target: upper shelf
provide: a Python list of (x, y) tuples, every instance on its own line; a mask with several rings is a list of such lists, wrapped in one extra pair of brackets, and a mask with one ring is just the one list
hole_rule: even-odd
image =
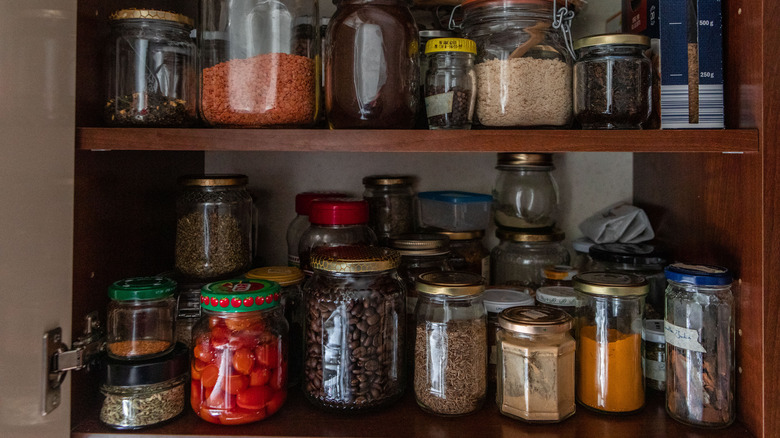
[(180, 151), (311, 151), (352, 152), (504, 152), (524, 151), (543, 152), (759, 152), (758, 130), (752, 129), (704, 130), (639, 130), (635, 131), (617, 130), (479, 130), (463, 131), (455, 130), (338, 130), (316, 129), (172, 129), (150, 128), (76, 128), (76, 148), (80, 150), (157, 150)]

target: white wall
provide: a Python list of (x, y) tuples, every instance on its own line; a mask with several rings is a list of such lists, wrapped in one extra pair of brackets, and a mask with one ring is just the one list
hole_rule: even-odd
[(608, 18), (621, 11), (621, 0), (589, 0), (586, 6), (578, 13), (572, 26), (572, 30), (573, 38), (575, 39), (591, 35), (606, 33), (605, 25)]

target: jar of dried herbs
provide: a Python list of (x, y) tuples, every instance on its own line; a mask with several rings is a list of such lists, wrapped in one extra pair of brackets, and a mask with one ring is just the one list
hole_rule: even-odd
[(369, 216), (369, 225), (376, 235), (380, 245), (386, 246), (390, 236), (412, 232), (414, 227), (414, 209), (413, 204), (415, 193), (413, 189), (415, 177), (404, 175), (374, 175), (365, 177), (362, 181), (365, 188), (363, 198), (368, 202)]
[(666, 345), (666, 410), (673, 419), (690, 425), (713, 428), (726, 427), (735, 421), (735, 301), (731, 290), (732, 276), (730, 271), (723, 267), (675, 263), (665, 269), (668, 285), (666, 291), (666, 315), (664, 324)]
[(252, 199), (246, 188), (248, 180), (244, 175), (227, 175), (216, 174), (208, 175), (184, 176), (178, 179), (181, 190), (176, 203), (177, 221), (176, 225), (175, 264), (176, 270), (186, 277), (205, 281), (218, 279), (241, 273), (250, 266), (252, 258)]
[(586, 129), (640, 129), (643, 123), (647, 121), (651, 112), (651, 62), (644, 52), (650, 48), (650, 40), (648, 36), (632, 34), (606, 34), (578, 39), (574, 44), (578, 57), (573, 69), (574, 111), (576, 120)]
[(450, 241), (450, 251), (449, 264), (452, 270), (459, 270), (477, 273), (483, 277), (485, 284), (491, 284), (490, 277), (490, 252), (483, 242), (485, 231), (481, 230), (464, 231), (460, 232), (437, 230), (436, 233), (444, 235), (448, 237)]
[(444, 416), (455, 416), (468, 414), (482, 408), (486, 395), (487, 341), (486, 312), (482, 299), (484, 288), (482, 276), (470, 272), (446, 271), (424, 273), (417, 278), (416, 286), (419, 296), (416, 309), (416, 327), (414, 357), (414, 390), (417, 403), (425, 411)]
[(158, 424), (173, 419), (183, 412), (186, 401), (186, 386), (188, 382), (188, 349), (184, 344), (178, 343), (172, 352), (162, 357), (148, 360), (128, 362), (109, 358), (105, 363), (100, 390), (103, 396), (103, 400), (99, 416), (101, 422), (113, 428), (122, 429), (137, 429)]

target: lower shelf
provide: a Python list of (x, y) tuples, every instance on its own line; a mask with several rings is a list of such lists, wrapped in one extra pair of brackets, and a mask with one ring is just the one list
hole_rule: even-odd
[(108, 428), (94, 418), (77, 425), (71, 433), (74, 438), (121, 436), (193, 437), (218, 436), (363, 437), (542, 437), (546, 438), (584, 436), (593, 437), (717, 437), (741, 438), (753, 436), (739, 423), (725, 429), (713, 430), (696, 429), (676, 422), (665, 413), (662, 394), (649, 391), (646, 407), (638, 414), (627, 416), (614, 416), (595, 413), (579, 406), (574, 416), (559, 424), (540, 425), (523, 423), (501, 415), (491, 398), (483, 409), (469, 416), (450, 418), (437, 417), (424, 413), (416, 404), (413, 394), (407, 393), (401, 401), (386, 409), (377, 412), (347, 415), (327, 413), (312, 407), (297, 390), (293, 390), (289, 399), (277, 414), (261, 422), (239, 426), (219, 426), (200, 420), (187, 405), (185, 412), (172, 422), (160, 426), (137, 431), (123, 432)]

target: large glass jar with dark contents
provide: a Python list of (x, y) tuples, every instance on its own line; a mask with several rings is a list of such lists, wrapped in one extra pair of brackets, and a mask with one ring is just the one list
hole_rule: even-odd
[(534, 233), (499, 229), (495, 233), (501, 242), (491, 251), (492, 284), (517, 287), (528, 287), (535, 291), (544, 282), (542, 273), (545, 266), (560, 264), (564, 265), (570, 263), (570, 255), (567, 249), (562, 245), (565, 235), (562, 231), (555, 229), (545, 232)]
[(404, 334), (405, 318), (404, 303), (405, 287), (396, 271), (401, 257), (396, 251), (386, 248), (360, 246), (321, 247), (312, 254), (313, 277), (306, 283), (304, 291), (306, 314), (304, 331), (305, 345), (305, 357), (302, 387), (305, 397), (317, 407), (335, 411), (356, 411), (385, 406), (401, 398), (405, 384), (405, 360)]
[(484, 244), (483, 239), (485, 234), (484, 230), (465, 231), (461, 232), (441, 231), (437, 230), (436, 233), (446, 236), (450, 239), (450, 250), (449, 265), (452, 270), (466, 271), (480, 274), (483, 278), (486, 285), (492, 284), (490, 277), (490, 252)]
[(329, 24), (326, 39), (325, 64), (326, 112), (330, 128), (395, 128), (408, 129), (413, 128), (419, 105), (419, 54), (417, 28), (406, 0), (342, 0), (337, 3), (337, 9)]
[(554, 169), (552, 154), (534, 153), (498, 153), (496, 167), (498, 171), (492, 191), (494, 201), (493, 206), (493, 214), (496, 225), (503, 228), (521, 230), (548, 228), (555, 225), (557, 218), (559, 198), (557, 182), (551, 173)]
[(404, 175), (373, 175), (362, 178), (365, 189), (362, 197), (368, 202), (369, 214), (369, 225), (375, 233), (380, 245), (387, 246), (390, 236), (413, 232), (414, 225), (414, 199), (415, 193), (413, 187), (415, 180), (414, 176)]
[(410, 233), (396, 236), (390, 239), (389, 246), (399, 252), (401, 259), (398, 271), (406, 287), (406, 304), (407, 314), (412, 317), (418, 297), (415, 286), (416, 278), (423, 273), (433, 271), (443, 271), (450, 270), (449, 259), (449, 245), (448, 238), (439, 234), (423, 233)]
[(181, 14), (159, 10), (141, 9), (121, 9), (110, 15), (111, 32), (107, 56), (108, 63), (107, 98), (104, 110), (104, 118), (107, 124), (117, 126), (178, 127), (193, 125), (197, 118), (197, 77), (196, 73), (197, 51), (195, 42), (190, 36), (194, 20)]

